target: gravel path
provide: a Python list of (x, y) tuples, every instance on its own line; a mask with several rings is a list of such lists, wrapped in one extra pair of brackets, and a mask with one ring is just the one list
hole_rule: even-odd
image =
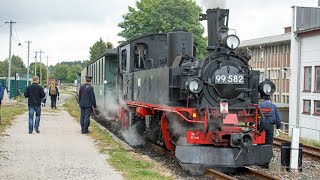
[[(93, 139), (86, 135), (80, 134), (80, 126), (66, 111), (62, 110), (62, 106), (58, 106), (58, 110), (53, 110), (47, 107), (43, 110), (40, 123), (40, 134), (28, 134), (27, 114), (23, 114), (15, 119), (14, 125), (7, 129), (5, 137), (0, 137), (0, 180), (11, 179), (81, 179), (110, 179), (114, 180), (123, 178), (120, 174), (107, 164), (106, 160), (108, 157), (99, 153), (95, 146)], [(64, 96), (62, 99), (68, 96)]]

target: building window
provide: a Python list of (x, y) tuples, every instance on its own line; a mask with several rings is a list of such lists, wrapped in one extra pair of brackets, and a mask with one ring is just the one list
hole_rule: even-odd
[(316, 66), (315, 69), (315, 86), (314, 90), (318, 92), (320, 92), (320, 66)]
[(310, 114), (311, 110), (311, 100), (303, 100), (303, 114)]
[(284, 95), (282, 95), (282, 103), (286, 103), (286, 96)]
[(319, 115), (320, 115), (320, 101), (319, 100), (315, 100), (314, 103), (314, 114)]
[(286, 101), (287, 99), (287, 104), (289, 104), (289, 96), (287, 96)]
[(311, 70), (312, 72), (311, 66), (307, 67), (304, 67), (304, 91), (306, 92), (310, 92), (311, 90), (311, 77), (312, 79), (311, 74)]

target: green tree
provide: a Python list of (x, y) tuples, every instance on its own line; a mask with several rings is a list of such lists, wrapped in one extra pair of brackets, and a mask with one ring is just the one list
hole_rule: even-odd
[(68, 71), (68, 67), (67, 65), (63, 65), (58, 63), (58, 64), (54, 66), (54, 76), (57, 80), (58, 79), (65, 81), (67, 77)]
[(104, 53), (107, 49), (107, 45), (106, 44), (102, 39), (101, 37), (100, 40), (95, 42), (90, 48), (90, 52), (89, 50), (90, 56), (90, 60), (91, 62), (95, 60)]
[[(37, 62), (36, 64), (36, 68), (37, 74), (36, 74), (40, 79), (40, 74), (43, 74), (42, 75), (40, 81), (42, 85), (47, 84), (47, 66), (43, 63)], [(29, 67), (30, 67), (29, 72), (30, 73), (29, 76), (31, 79), (35, 74), (35, 63), (33, 63), (35, 62), (31, 63)], [(42, 73), (40, 73), (40, 68), (42, 72)]]
[(82, 69), (81, 65), (77, 64), (79, 65), (73, 65), (68, 68), (67, 79), (66, 77), (66, 82), (72, 82), (77, 79), (77, 74), (79, 74), (80, 73)]
[(200, 59), (202, 59), (206, 52), (206, 48), (207, 44), (204, 37), (203, 38), (204, 29), (199, 20), (199, 15), (201, 12), (201, 8), (197, 5), (195, 1), (191, 0), (142, 0), (136, 2), (137, 9), (129, 6), (129, 12), (123, 16), (123, 22), (119, 23), (118, 26), (123, 29), (118, 35), (128, 39), (147, 34), (152, 33), (170, 32), (175, 29), (179, 29), (194, 33), (195, 42), (198, 44), (197, 54)]
[(113, 44), (109, 41), (107, 42), (106, 43), (107, 49), (112, 49), (113, 48)]
[[(16, 72), (17, 73), (18, 73), (20, 77), (25, 77), (26, 75), (26, 67), (23, 62), (23, 61), (19, 56), (13, 55), (11, 59), (11, 74), (10, 72), (11, 77), (14, 77)], [(0, 77), (8, 77), (8, 68), (9, 66), (8, 59), (4, 60), (5, 61), (0, 62)]]

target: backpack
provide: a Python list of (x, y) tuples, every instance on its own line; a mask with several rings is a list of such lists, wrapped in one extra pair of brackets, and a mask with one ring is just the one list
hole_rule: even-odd
[(51, 86), (50, 89), (50, 95), (56, 95), (57, 94), (56, 87), (55, 86)]

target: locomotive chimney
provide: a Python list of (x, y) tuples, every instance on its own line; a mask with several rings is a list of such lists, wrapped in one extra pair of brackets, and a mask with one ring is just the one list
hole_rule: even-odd
[(213, 50), (215, 49), (218, 44), (219, 40), (219, 33), (218, 29), (222, 26), (223, 26), (227, 27), (228, 25), (229, 10), (227, 9), (221, 9), (218, 8), (214, 9), (209, 9), (205, 12), (208, 14), (200, 14), (200, 20), (207, 20), (208, 32), (208, 48), (207, 46), (208, 51)]

